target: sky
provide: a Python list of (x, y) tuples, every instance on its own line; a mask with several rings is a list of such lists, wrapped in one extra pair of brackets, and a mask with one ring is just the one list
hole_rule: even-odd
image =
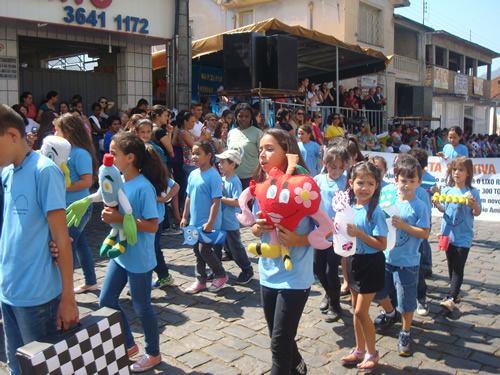
[[(500, 12), (500, 0), (410, 0), (410, 7), (396, 8), (395, 13), (406, 17), (416, 21), (422, 23), (422, 18), (423, 2), (427, 2), (427, 11), (425, 15), (425, 25), (429, 26), (437, 30), (444, 30), (460, 37), (478, 44), (494, 51), (500, 53), (500, 24), (499, 20)], [(492, 72), (500, 68), (500, 58), (496, 58), (493, 62), (492, 67)]]

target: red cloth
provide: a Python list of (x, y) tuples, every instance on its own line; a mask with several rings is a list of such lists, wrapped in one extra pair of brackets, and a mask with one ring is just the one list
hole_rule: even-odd
[(322, 145), (323, 143), (323, 136), (320, 129), (318, 125), (313, 122), (312, 124), (311, 124), (315, 139), (318, 144)]
[(37, 109), (35, 105), (33, 104), (31, 104), (27, 106), (28, 108), (27, 117), (32, 119), (35, 120), (36, 120), (37, 114)]

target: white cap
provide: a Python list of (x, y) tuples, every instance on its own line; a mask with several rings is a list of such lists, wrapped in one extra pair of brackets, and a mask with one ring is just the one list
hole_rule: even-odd
[(228, 149), (223, 152), (223, 153), (215, 155), (217, 159), (222, 160), (226, 159), (231, 161), (238, 165), (242, 164), (241, 163), (241, 159), (239, 151), (235, 149)]

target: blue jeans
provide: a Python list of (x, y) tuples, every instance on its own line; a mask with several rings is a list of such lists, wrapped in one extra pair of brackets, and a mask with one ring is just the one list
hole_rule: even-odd
[(58, 297), (42, 305), (27, 307), (17, 307), (9, 305), (5, 303), (1, 303), (1, 308), (3, 319), (3, 326), (7, 358), (9, 369), (12, 374), (16, 375), (21, 374), (19, 363), (15, 355), (17, 349), (33, 341), (42, 339), (55, 334), (57, 330), (56, 324), (57, 314), (60, 298)]
[(151, 293), (152, 271), (141, 273), (132, 273), (123, 268), (111, 259), (105, 277), (100, 296), (100, 307), (109, 307), (118, 310), (122, 312), (125, 340), (127, 349), (132, 347), (135, 343), (127, 318), (119, 303), (119, 297), (128, 280), (133, 307), (136, 314), (140, 320), (144, 331), (145, 339), (145, 350), (147, 354), (155, 356), (159, 354), (159, 330), (156, 315), (151, 305)]
[(240, 268), (244, 272), (253, 274), (252, 267), (244, 246), (241, 241), (240, 231), (238, 228), (237, 230), (226, 231), (226, 236), (225, 247), (226, 251), (229, 250), (235, 262)]
[(95, 266), (92, 252), (88, 245), (85, 235), (83, 232), (90, 219), (92, 211), (92, 206), (91, 204), (83, 216), (78, 227), (73, 227), (69, 228), (69, 235), (73, 240), (72, 244), (73, 256), (73, 264), (74, 268), (81, 266), (85, 279), (85, 285), (93, 285), (97, 283), (95, 270)]
[(428, 241), (424, 239), (421, 244), (420, 249), (421, 258), (420, 265), (423, 269), (424, 272), (432, 271), (432, 251), (430, 245)]
[(417, 297), (418, 302), (425, 303), (426, 300), (427, 286), (425, 278), (426, 269), (424, 265), (425, 261), (424, 256), (424, 251), (425, 243), (430, 248), (428, 241), (424, 240), (421, 244), (419, 248), (420, 255), (420, 264), (418, 276)]
[(389, 296), (393, 305), (402, 313), (415, 311), (417, 306), (417, 286), (418, 282), (419, 266), (401, 267), (391, 265), (387, 263), (385, 265), (385, 285), (383, 290), (376, 295), (376, 299), (382, 299)]

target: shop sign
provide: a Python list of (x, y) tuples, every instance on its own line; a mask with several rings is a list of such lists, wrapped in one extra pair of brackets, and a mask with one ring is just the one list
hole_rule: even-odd
[(377, 86), (378, 80), (378, 76), (376, 75), (367, 75), (365, 76), (361, 76), (360, 87), (365, 88), (374, 88)]
[(129, 34), (135, 34), (156, 37), (164, 39), (172, 39), (174, 31), (175, 4), (174, 0), (148, 0), (143, 2), (135, 0), (6, 0), (0, 0), (0, 6), (2, 10), (0, 17), (15, 19), (22, 19), (40, 23), (61, 24), (98, 30), (112, 31)]
[(0, 78), (7, 79), (17, 79), (17, 62), (16, 58), (9, 58), (1, 57), (0, 60)]
[(216, 98), (218, 88), (222, 85), (223, 81), (223, 70), (219, 68), (204, 66), (193, 64), (192, 69), (192, 99), (195, 101), (199, 101), (200, 97), (204, 96)]
[(466, 95), (468, 94), (468, 76), (463, 74), (458, 74), (458, 72), (455, 76), (454, 81), (454, 92), (455, 94)]
[(447, 69), (436, 67), (434, 67), (433, 83), (433, 87), (447, 90), (449, 89), (449, 79), (448, 81), (449, 72)]
[(483, 90), (483, 86), (484, 80), (480, 78), (474, 77), (473, 78), (473, 94), (483, 96), (484, 92)]

